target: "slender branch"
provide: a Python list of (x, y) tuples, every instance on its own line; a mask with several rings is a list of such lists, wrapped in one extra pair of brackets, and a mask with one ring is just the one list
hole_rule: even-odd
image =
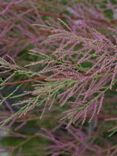
[(23, 84), (36, 81), (47, 81), (47, 77), (43, 76), (39, 76), (37, 77), (25, 80), (18, 81), (14, 82), (7, 82), (0, 84), (0, 86), (11, 86), (16, 85)]
[[(38, 13), (42, 16), (49, 16), (55, 18), (55, 19), (59, 18), (63, 18), (65, 17), (61, 14), (58, 15), (53, 13), (47, 12), (43, 12), (38, 9)], [(15, 4), (12, 4), (10, 7), (10, 9), (13, 9), (17, 11), (23, 11), (24, 12), (30, 8), (28, 8), (23, 6), (19, 6)], [(35, 9), (34, 8), (30, 9), (27, 13), (28, 13), (31, 12), (29, 13), (33, 12), (34, 14)], [(5, 4), (1, 7), (6, 8), (8, 4)]]

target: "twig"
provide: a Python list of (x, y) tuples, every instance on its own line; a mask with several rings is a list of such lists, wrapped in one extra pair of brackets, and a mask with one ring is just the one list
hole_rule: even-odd
[(31, 79), (24, 80), (13, 82), (7, 82), (0, 84), (0, 86), (11, 86), (16, 85), (23, 84), (36, 81), (48, 81), (47, 78), (48, 77), (43, 76), (39, 76)]

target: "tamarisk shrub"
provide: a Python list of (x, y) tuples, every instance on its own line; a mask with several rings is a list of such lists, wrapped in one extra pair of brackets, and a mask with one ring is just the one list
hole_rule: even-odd
[[(34, 47), (38, 47), (38, 43), (42, 40), (43, 40), (45, 35), (49, 33), (47, 32), (43, 32), (43, 30), (41, 30), (34, 24), (45, 25), (46, 22), (50, 20), (52, 21), (51, 15), (54, 18), (56, 18), (60, 15), (55, 15), (52, 13), (47, 14), (46, 8), (47, 2), (42, 1), (38, 0), (34, 0), (33, 2), (30, 0), (24, 1), (26, 0), (13, 0), (9, 1), (1, 0), (0, 5), (0, 56), (5, 58), (9, 56), (13, 56), (11, 57), (14, 58), (21, 52)], [(51, 10), (51, 12), (54, 12), (53, 5), (54, 4), (50, 2), (48, 6), (48, 10)], [(56, 14), (58, 14), (59, 14), (59, 10), (58, 13), (56, 8)], [(56, 4), (59, 9), (59, 3), (58, 5)], [(44, 20), (42, 19), (45, 18)], [(46, 10), (46, 14), (45, 12)]]
[[(117, 118), (110, 113), (106, 118), (105, 111), (106, 99), (109, 93), (114, 93), (116, 96), (117, 60), (117, 39), (116, 20), (109, 19), (103, 15), (103, 10), (98, 7), (85, 3), (79, 3), (74, 7), (66, 7), (67, 13), (61, 16), (49, 15), (41, 13), (36, 6), (37, 1), (31, 2), (33, 1), (13, 1), (7, 4), (3, 0), (1, 6), (6, 6), (2, 9), (1, 7), (1, 35), (0, 33), (2, 51), (0, 60), (1, 80), (0, 88), (1, 92), (9, 87), (13, 87), (9, 93), (1, 98), (0, 105), (6, 103), (8, 107), (13, 106), (19, 107), (16, 111), (12, 112), (10, 116), (1, 122), (2, 125), (6, 125), (11, 124), (14, 118), (19, 120), (27, 115), (34, 115), (36, 110), (39, 110), (38, 115), (41, 120), (48, 114), (51, 114), (53, 119), (52, 112), (58, 109), (62, 110), (58, 114), (58, 119), (59, 131), (55, 126), (53, 130), (49, 130), (42, 128), (42, 132), (40, 135), (48, 138), (53, 143), (49, 147), (51, 150), (50, 154), (54, 156), (65, 155), (75, 156), (80, 155), (103, 155), (116, 154), (116, 147), (112, 144), (105, 143), (102, 148), (99, 140), (96, 142), (97, 133), (94, 131), (100, 119), (107, 120), (112, 120)], [(27, 47), (29, 47), (28, 56), (31, 56), (31, 60), (22, 64), (12, 60), (12, 63), (6, 60), (4, 56), (8, 55), (11, 59), (15, 57)], [(47, 21), (41, 17), (44, 15), (51, 16), (51, 19), (47, 20)], [(15, 99), (10, 105), (8, 99)], [(88, 129), (85, 124), (90, 123)], [(63, 122), (66, 126), (62, 129)], [(108, 141), (101, 137), (104, 142)], [(17, 48), (14, 46), (17, 44)], [(5, 74), (7, 74), (7, 79)]]

